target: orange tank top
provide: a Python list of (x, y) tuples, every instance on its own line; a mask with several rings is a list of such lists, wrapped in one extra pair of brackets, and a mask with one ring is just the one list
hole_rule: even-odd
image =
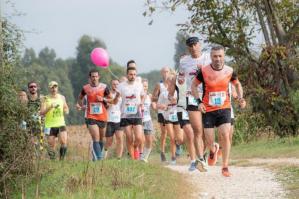
[(100, 97), (104, 98), (105, 88), (106, 90), (106, 85), (101, 83), (98, 86), (94, 87), (93, 87), (89, 84), (84, 85), (83, 88), (84, 92), (86, 93), (87, 99), (87, 107), (86, 118), (107, 122), (107, 111), (103, 103), (103, 102), (98, 100), (98, 97)]
[(217, 70), (213, 69), (211, 65), (207, 65), (207, 66), (202, 67), (196, 77), (196, 81), (204, 83), (203, 84), (203, 96), (202, 101), (204, 104), (206, 108), (206, 112), (211, 112), (216, 110), (225, 109), (230, 109), (231, 105), (230, 100), (228, 89), (229, 89), (229, 82), (232, 82), (234, 84), (238, 81), (235, 74), (233, 78), (233, 70), (231, 67), (224, 65), (224, 66), (221, 70)]

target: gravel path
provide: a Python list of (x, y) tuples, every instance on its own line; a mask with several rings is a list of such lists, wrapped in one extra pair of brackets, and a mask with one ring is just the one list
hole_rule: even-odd
[(280, 199), (281, 198), (285, 198), (285, 192), (281, 184), (275, 179), (275, 175), (269, 170), (265, 168), (252, 166), (253, 167), (243, 167), (231, 166), (230, 169), (233, 175), (232, 177), (223, 177), (221, 173), (221, 167), (219, 166), (209, 167), (209, 171), (205, 173), (202, 173), (198, 171), (188, 172), (188, 165), (178, 165), (174, 166), (166, 166), (175, 171), (185, 174), (188, 179), (189, 179), (190, 183), (194, 185), (197, 191), (193, 194), (194, 198), (198, 198), (209, 199), (211, 198), (218, 199), (222, 198), (229, 199), (237, 198), (235, 199), (246, 199), (259, 198), (263, 199), (270, 198)]

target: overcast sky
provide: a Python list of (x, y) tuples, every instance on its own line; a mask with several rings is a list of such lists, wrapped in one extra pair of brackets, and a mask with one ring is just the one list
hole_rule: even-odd
[(112, 59), (122, 65), (125, 65), (128, 60), (132, 59), (136, 60), (140, 72), (147, 72), (153, 69), (159, 69), (166, 65), (173, 66), (174, 64), (173, 58), (174, 52), (175, 37), (178, 30), (177, 23), (184, 23), (187, 19), (189, 13), (185, 10), (181, 9), (174, 13), (166, 12), (156, 13), (153, 25), (149, 26), (148, 23), (150, 19), (142, 15), (145, 9), (144, 0), (10, 0), (15, 4), (14, 8), (10, 5), (5, 4), (3, 0), (1, 0), (2, 12), (4, 16), (11, 16), (14, 9), (26, 14), (23, 16), (14, 16), (9, 19), (22, 29), (26, 31), (24, 44), (27, 48), (31, 47), (38, 51), (47, 46), (54, 49), (58, 57), (66, 58), (69, 57), (75, 57), (77, 44), (80, 37), (84, 34), (99, 38), (107, 45), (109, 54)]

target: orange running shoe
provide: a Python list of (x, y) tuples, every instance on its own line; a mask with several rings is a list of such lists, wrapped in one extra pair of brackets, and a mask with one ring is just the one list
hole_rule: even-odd
[(217, 158), (222, 157), (222, 148), (219, 147), (219, 148), (217, 155), (219, 157)]
[(215, 148), (215, 152), (213, 154), (210, 150), (210, 154), (208, 160), (208, 165), (210, 166), (214, 166), (216, 163), (218, 159), (219, 144), (218, 143), (214, 143)]
[(229, 172), (228, 168), (222, 168), (222, 175), (225, 177), (229, 177), (233, 175)]

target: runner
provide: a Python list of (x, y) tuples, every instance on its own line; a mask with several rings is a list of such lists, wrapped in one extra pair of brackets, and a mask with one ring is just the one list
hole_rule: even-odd
[(189, 171), (194, 171), (197, 167), (199, 171), (203, 172), (207, 171), (207, 167), (205, 161), (199, 161), (201, 160), (196, 161), (196, 156), (194, 142), (194, 133), (190, 123), (188, 113), (186, 110), (186, 99), (185, 95), (186, 91), (186, 84), (178, 84), (176, 76), (174, 76), (169, 82), (168, 86), (169, 96), (174, 96), (175, 91), (179, 92), (178, 93), (177, 111), (177, 115), (180, 126), (183, 130), (186, 136), (187, 146), (188, 151), (191, 162), (190, 164)]
[[(169, 93), (167, 89), (166, 91), (160, 94), (160, 100), (157, 104), (157, 107), (161, 108), (163, 111), (163, 116), (166, 129), (167, 132), (169, 136), (170, 140), (171, 164), (174, 165), (176, 164), (176, 141), (180, 144), (184, 143), (183, 142), (183, 134), (180, 128), (178, 119), (177, 114), (177, 104), (178, 94), (176, 90), (172, 96), (169, 96)], [(167, 77), (166, 82), (165, 80), (166, 85), (169, 85), (174, 75), (172, 74)]]
[(55, 138), (59, 136), (60, 146), (59, 154), (60, 156), (60, 160), (64, 160), (67, 150), (67, 134), (65, 121), (64, 117), (64, 113), (67, 114), (69, 113), (69, 109), (64, 96), (58, 93), (58, 83), (54, 81), (49, 82), (50, 95), (46, 96), (45, 99), (42, 104), (41, 110), (41, 114), (45, 115), (45, 132), (49, 132), (49, 134), (48, 143), (50, 148), (48, 152), (50, 159), (56, 159), (55, 144)]
[[(116, 155), (119, 160), (122, 156), (123, 150), (123, 132), (120, 126), (121, 114), (120, 107), (121, 109), (121, 103), (122, 101), (120, 97), (117, 98), (117, 103), (115, 104), (111, 103), (107, 104), (109, 105), (108, 112), (108, 120), (105, 138), (106, 136), (105, 150), (105, 154), (104, 158), (106, 158), (107, 157), (108, 149), (112, 146), (113, 142), (113, 137), (115, 134), (116, 142)], [(111, 83), (111, 94), (114, 99), (117, 94), (117, 90), (116, 89), (119, 84), (119, 80), (112, 80)]]
[[(230, 142), (229, 134), (231, 127), (231, 106), (228, 91), (229, 82), (232, 82), (236, 87), (239, 102), (241, 108), (244, 108), (246, 104), (243, 98), (243, 92), (242, 87), (237, 77), (236, 73), (234, 73), (232, 68), (224, 64), (224, 48), (221, 46), (214, 46), (211, 50), (211, 55), (212, 63), (199, 69), (195, 79), (192, 81), (192, 95), (196, 97), (199, 104), (199, 110), (203, 113), (203, 120), (204, 130), (207, 147), (210, 151), (210, 154), (208, 160), (209, 165), (215, 165), (217, 161), (217, 153), (219, 149), (219, 145), (214, 142), (214, 127), (217, 127), (219, 134), (221, 134), (223, 141), (222, 175), (226, 177), (232, 176), (228, 169), (229, 154), (231, 145)], [(199, 84), (203, 84), (204, 94), (201, 101), (197, 88)]]
[(147, 79), (143, 79), (142, 81), (145, 95), (144, 105), (143, 120), (143, 127), (145, 139), (145, 141), (143, 153), (141, 157), (141, 160), (145, 162), (148, 162), (148, 158), (152, 149), (153, 137), (153, 126), (150, 112), (151, 106), (153, 106), (151, 99), (151, 94), (148, 94), (148, 81)]
[(102, 151), (104, 147), (104, 141), (103, 143), (105, 133), (105, 129), (107, 120), (107, 112), (106, 108), (108, 99), (110, 103), (116, 103), (118, 97), (117, 94), (113, 100), (109, 90), (105, 84), (99, 82), (100, 75), (98, 70), (92, 69), (89, 73), (89, 83), (83, 86), (80, 95), (79, 93), (78, 101), (76, 106), (78, 110), (82, 110), (83, 106), (83, 102), (84, 96), (87, 96), (87, 105), (85, 121), (92, 139), (93, 141), (93, 148), (92, 146), (93, 151), (92, 156), (93, 154), (93, 161), (99, 160), (103, 159), (103, 155)]
[(139, 159), (140, 156), (138, 148), (141, 144), (143, 139), (142, 130), (142, 112), (144, 109), (143, 105), (144, 99), (144, 92), (142, 84), (136, 81), (136, 77), (137, 73), (136, 68), (132, 67), (127, 67), (127, 80), (119, 84), (118, 88), (117, 88), (119, 92), (122, 99), (121, 110), (121, 127), (123, 127), (126, 135), (127, 148), (130, 155), (132, 159)]
[[(180, 59), (179, 74), (179, 78), (178, 80), (179, 84), (186, 83), (187, 91), (186, 89), (187, 105), (186, 110), (188, 111), (189, 117), (190, 122), (194, 132), (195, 146), (196, 152), (198, 159), (202, 164), (204, 161), (204, 143), (203, 138), (202, 119), (202, 115), (198, 108), (198, 104), (195, 98), (191, 94), (191, 87), (192, 81), (195, 76), (198, 69), (203, 66), (211, 63), (210, 56), (206, 53), (201, 53), (199, 41), (198, 37), (189, 37), (186, 41), (190, 55), (184, 56)], [(202, 85), (198, 86), (199, 96), (201, 98), (203, 92), (202, 89)]]
[(153, 105), (157, 108), (158, 112), (158, 121), (160, 128), (161, 135), (160, 138), (160, 147), (161, 153), (160, 151), (161, 160), (162, 162), (166, 162), (165, 149), (166, 139), (167, 133), (165, 125), (165, 122), (163, 114), (164, 110), (164, 105), (163, 107), (159, 107), (158, 108), (157, 103), (161, 104), (161, 96), (168, 92), (167, 89), (167, 85), (165, 82), (168, 77), (170, 73), (170, 69), (167, 67), (163, 67), (160, 72), (161, 73), (162, 81), (156, 84), (156, 85), (153, 92), (152, 99), (155, 105)]

